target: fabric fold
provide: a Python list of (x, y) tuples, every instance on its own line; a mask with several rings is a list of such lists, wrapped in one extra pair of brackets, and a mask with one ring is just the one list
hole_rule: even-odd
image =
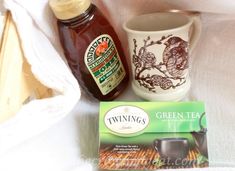
[[(34, 100), (23, 106), (17, 114), (11, 119), (0, 125), (0, 153), (42, 132), (71, 112), (71, 111), (77, 103), (80, 97), (80, 89), (76, 79), (74, 77), (59, 53), (58, 53), (57, 49), (61, 49), (59, 43), (55, 44), (55, 39), (51, 38), (56, 36), (49, 33), (54, 33), (50, 26), (47, 23), (48, 20), (43, 20), (43, 15), (46, 9), (47, 11), (47, 1), (35, 2), (33, 6), (39, 10), (34, 9), (35, 13), (33, 18), (28, 8), (32, 7), (25, 5), (30, 3), (25, 1), (5, 0), (5, 7), (10, 10), (17, 27), (25, 57), (31, 66), (32, 73), (44, 85), (53, 90), (54, 94), (52, 98), (38, 100)], [(37, 24), (35, 18), (41, 22)], [(43, 28), (39, 27), (40, 23)], [(47, 15), (48, 19), (51, 16)]]

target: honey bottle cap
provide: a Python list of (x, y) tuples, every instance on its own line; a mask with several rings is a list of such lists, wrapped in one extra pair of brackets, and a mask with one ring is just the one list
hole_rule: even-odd
[(86, 11), (89, 7), (91, 3), (90, 0), (49, 0), (49, 4), (56, 17), (61, 20), (64, 20), (71, 19), (78, 16)]

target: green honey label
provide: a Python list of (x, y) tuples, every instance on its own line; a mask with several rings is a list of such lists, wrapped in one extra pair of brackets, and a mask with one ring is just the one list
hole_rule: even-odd
[(100, 90), (103, 95), (106, 95), (118, 86), (120, 82), (125, 78), (126, 72), (122, 63), (116, 47), (113, 40), (112, 39), (109, 35), (105, 34), (99, 36), (94, 40), (92, 42), (88, 47), (85, 54), (84, 61), (88, 69)]

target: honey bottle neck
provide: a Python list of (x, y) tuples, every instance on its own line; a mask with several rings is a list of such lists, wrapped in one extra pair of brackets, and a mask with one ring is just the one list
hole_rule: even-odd
[(76, 18), (85, 14), (87, 14), (87, 12), (91, 6), (91, 4), (90, 0), (49, 0), (49, 4), (52, 10), (57, 18), (58, 19), (63, 21), (70, 20)]
[(66, 25), (69, 25), (78, 26), (90, 21), (93, 17), (92, 17), (95, 10), (96, 10), (96, 6), (92, 4), (91, 4), (89, 8), (83, 13), (78, 16), (77, 16), (73, 18), (64, 20), (58, 19), (58, 20)]

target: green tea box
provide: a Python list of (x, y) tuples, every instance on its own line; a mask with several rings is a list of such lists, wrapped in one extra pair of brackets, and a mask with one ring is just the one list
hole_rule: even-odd
[(161, 169), (184, 168), (197, 168), (208, 167), (207, 131), (205, 110), (203, 102), (101, 102), (100, 106), (99, 125), (99, 137), (100, 141), (99, 152), (99, 168), (106, 170), (152, 170)]

